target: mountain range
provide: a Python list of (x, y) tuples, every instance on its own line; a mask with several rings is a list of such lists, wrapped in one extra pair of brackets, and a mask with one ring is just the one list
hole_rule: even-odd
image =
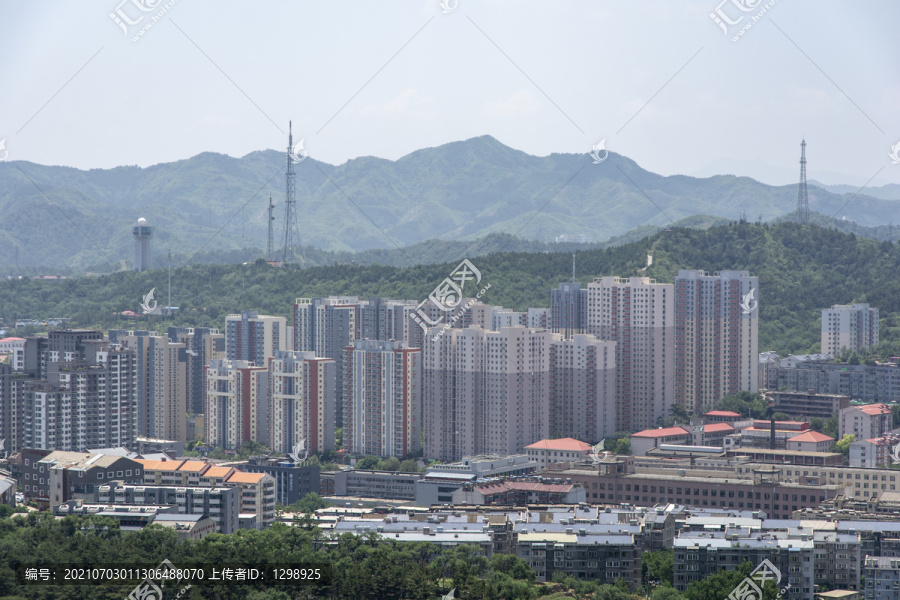
[[(559, 239), (587, 241), (590, 248), (609, 244), (610, 238), (637, 239), (700, 214), (710, 223), (721, 219), (774, 220), (795, 211), (797, 186), (769, 186), (750, 178), (725, 175), (711, 177), (663, 176), (647, 171), (627, 157), (613, 153), (597, 165), (588, 154), (553, 154), (541, 158), (507, 147), (488, 135), (416, 151), (395, 161), (372, 157), (355, 158), (335, 167), (310, 157), (295, 166), (299, 240), (310, 256), (317, 250), (330, 252), (330, 260), (358, 260), (350, 253), (395, 251), (411, 255), (414, 245), (452, 242), (466, 250), (500, 234), (547, 244)], [(218, 256), (245, 249), (266, 247), (268, 197), (275, 203), (275, 246), (283, 239), (285, 154), (269, 149), (237, 158), (207, 152), (188, 159), (142, 168), (135, 166), (85, 170), (17, 161), (0, 163), (0, 261), (11, 273), (17, 268), (116, 270), (130, 267), (133, 255), (131, 225), (143, 216), (154, 226), (154, 249), (158, 266), (165, 266), (165, 252), (171, 251), (178, 261), (216, 260)], [(891, 186), (877, 190), (877, 197), (833, 186), (826, 189), (810, 184), (810, 207), (814, 212), (846, 218), (859, 227), (885, 227), (896, 214), (900, 193)], [(879, 237), (894, 238), (892, 228)]]

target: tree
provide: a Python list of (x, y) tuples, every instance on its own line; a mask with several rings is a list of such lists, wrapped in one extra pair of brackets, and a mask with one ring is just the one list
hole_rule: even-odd
[(627, 455), (631, 454), (630, 439), (618, 439), (614, 448), (613, 453), (619, 455)]
[(772, 418), (776, 421), (787, 421), (791, 420), (791, 416), (786, 413), (780, 411), (772, 413)]
[(822, 433), (824, 428), (825, 422), (821, 417), (815, 417), (810, 420), (810, 428), (815, 431)]
[(839, 421), (837, 416), (833, 416), (825, 422), (823, 428), (822, 433), (836, 439), (839, 435)]
[[(691, 582), (684, 594), (685, 600), (722, 600), (727, 598), (755, 568), (753, 564), (745, 560), (736, 570), (727, 570), (723, 569), (704, 580)], [(773, 579), (768, 579), (763, 588), (763, 600), (774, 600), (778, 594), (778, 588)]]
[(666, 586), (659, 586), (654, 588), (650, 596), (650, 600), (684, 600), (684, 597), (676, 590), (672, 587)]
[(335, 431), (336, 448), (340, 450), (343, 446), (343, 428), (336, 428)]
[(376, 468), (379, 462), (379, 458), (375, 456), (369, 455), (359, 460), (356, 465), (356, 468), (362, 470), (371, 470)]
[(400, 463), (398, 471), (403, 472), (412, 473), (419, 472), (419, 467), (417, 461), (412, 459), (406, 459)]
[(378, 462), (376, 469), (379, 470), (395, 472), (399, 469), (401, 463), (398, 459), (394, 457), (390, 457)]
[(852, 442), (856, 441), (855, 435), (851, 434), (845, 434), (842, 438), (831, 446), (830, 451), (843, 453), (845, 465), (848, 462), (850, 445)]
[(656, 582), (670, 585), (673, 583), (674, 561), (674, 553), (672, 549), (649, 552), (644, 552), (641, 559), (642, 575), (642, 579), (646, 582)]

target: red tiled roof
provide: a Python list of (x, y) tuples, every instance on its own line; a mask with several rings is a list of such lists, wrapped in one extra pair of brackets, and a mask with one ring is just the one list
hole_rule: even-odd
[(704, 413), (704, 416), (711, 417), (732, 417), (741, 418), (742, 414), (730, 411), (723, 411), (715, 410)]
[(887, 406), (883, 404), (874, 404), (870, 405), (867, 405), (855, 407), (861, 411), (869, 415), (875, 416), (890, 413), (891, 409)]
[(553, 450), (584, 452), (586, 453), (592, 451), (592, 446), (584, 442), (570, 438), (561, 438), (559, 439), (544, 439), (525, 447), (530, 449)]
[(734, 431), (734, 427), (727, 423), (714, 423), (704, 425), (704, 432), (707, 433), (726, 431)]
[(257, 483), (264, 477), (265, 473), (253, 473), (235, 472), (225, 481), (228, 483)]
[(650, 429), (631, 434), (631, 437), (654, 438), (666, 437), (678, 435), (686, 435), (690, 433), (686, 428), (679, 426), (664, 428)]
[(155, 471), (159, 470), (176, 471), (182, 465), (184, 461), (164, 461), (160, 460), (134, 459), (139, 463), (143, 465), (145, 470)]
[(815, 442), (834, 441), (836, 439), (815, 431), (807, 431), (787, 440), (788, 442)]

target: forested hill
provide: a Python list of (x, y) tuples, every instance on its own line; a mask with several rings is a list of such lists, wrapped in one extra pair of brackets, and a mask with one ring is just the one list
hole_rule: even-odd
[[(772, 220), (796, 207), (797, 185), (770, 186), (746, 177), (723, 175), (705, 178), (655, 174), (625, 156), (613, 153), (601, 164), (593, 164), (588, 153), (532, 156), (506, 146), (488, 135), (415, 151), (394, 161), (362, 156), (335, 166), (310, 158), (296, 165), (296, 202), (301, 221), (299, 243), (323, 250), (349, 252), (411, 246), (427, 240), (472, 241), (500, 231), (529, 240), (549, 242), (565, 234), (602, 242), (643, 226), (669, 226), (684, 218), (702, 214), (736, 220), (742, 213), (752, 220)], [(285, 155), (270, 149), (238, 158), (207, 152), (188, 159), (141, 168), (134, 166), (86, 170), (16, 161), (0, 162), (0, 265), (80, 269), (103, 264), (130, 268), (133, 254), (132, 226), (138, 217), (146, 217), (153, 227), (157, 257), (167, 252), (192, 254), (202, 251), (226, 252), (267, 246), (269, 195), (275, 204), (276, 233), (283, 232)], [(888, 225), (896, 215), (898, 198), (875, 198), (862, 193), (834, 193), (810, 185), (810, 210), (827, 216), (846, 217), (865, 227)]]
[[(581, 252), (577, 255), (576, 278), (584, 285), (601, 275), (631, 276), (646, 275), (662, 282), (671, 282), (679, 269), (721, 270), (742, 268), (759, 277), (760, 350), (775, 350), (781, 353), (819, 351), (820, 309), (837, 303), (868, 302), (881, 310), (881, 338), (888, 341), (900, 340), (897, 317), (900, 312), (900, 245), (857, 237), (812, 225), (734, 223), (705, 230), (673, 228), (637, 242), (613, 248)], [(24, 279), (0, 282), (0, 314), (6, 323), (18, 318), (71, 317), (72, 325), (166, 330), (168, 325), (223, 326), (225, 314), (248, 310), (289, 316), (295, 298), (337, 294), (422, 299), (450, 273), (456, 262), (403, 268), (349, 265), (307, 268), (274, 268), (264, 264), (198, 266), (172, 270), (172, 303), (182, 309), (172, 320), (155, 317), (127, 320), (115, 314), (125, 310), (138, 311), (142, 296), (155, 287), (159, 304), (166, 304), (167, 272), (162, 270), (141, 273), (125, 272), (98, 277), (50, 281)], [(567, 253), (499, 253), (473, 259), (482, 274), (482, 284), (492, 284), (483, 301), (519, 310), (532, 306), (549, 306), (550, 289), (572, 277), (572, 255)], [(649, 249), (655, 245), (652, 266), (643, 273)]]

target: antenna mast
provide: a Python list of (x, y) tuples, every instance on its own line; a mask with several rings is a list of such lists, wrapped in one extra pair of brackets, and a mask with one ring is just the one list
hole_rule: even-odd
[(287, 163), (286, 178), (285, 212), (284, 235), (283, 263), (287, 264), (289, 256), (295, 259), (294, 244), (294, 232), (296, 225), (295, 186), (294, 161), (292, 156), (293, 148), (291, 124), (289, 121), (289, 138), (286, 156)]
[(806, 143), (804, 138), (801, 144), (801, 158), (800, 163), (801, 167), (799, 188), (798, 192), (797, 209), (797, 216), (798, 222), (802, 225), (808, 225), (810, 221), (808, 191), (807, 187), (806, 164), (807, 164), (805, 152)]
[(269, 261), (273, 260), (273, 223), (275, 218), (273, 215), (274, 206), (271, 194), (269, 195), (268, 214), (268, 234), (266, 258)]
[(168, 253), (168, 299), (167, 308), (171, 308), (171, 251), (169, 248)]

